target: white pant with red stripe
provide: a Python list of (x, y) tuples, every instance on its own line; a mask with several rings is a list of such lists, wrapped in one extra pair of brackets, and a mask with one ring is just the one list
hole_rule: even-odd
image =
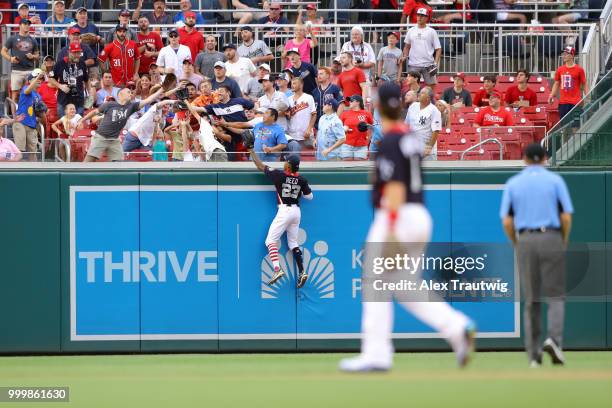
[(265, 241), (266, 246), (269, 246), (270, 244), (279, 243), (280, 238), (285, 231), (287, 232), (287, 238), (288, 248), (291, 250), (298, 247), (298, 234), (301, 217), (300, 207), (296, 205), (289, 206), (284, 204), (280, 204), (276, 215), (269, 228), (268, 234)]
[[(392, 362), (393, 347), (391, 337), (393, 326), (393, 301), (368, 302), (364, 301), (362, 317), (362, 342), (361, 349), (362, 357), (373, 363), (379, 363), (383, 366), (390, 366)], [(466, 316), (452, 308), (449, 304), (440, 299), (436, 301), (417, 302), (413, 301), (399, 302), (405, 309), (443, 335), (454, 348), (460, 342), (468, 320)], [(409, 246), (408, 256), (419, 258), (424, 252), (425, 248), (431, 237), (432, 227), (432, 221), (429, 213), (422, 204), (409, 203), (400, 208), (395, 228), (396, 238), (400, 242), (417, 244)], [(368, 234), (367, 241), (371, 243), (381, 243), (387, 241), (389, 230), (389, 221), (387, 211), (379, 209), (375, 212), (375, 217)], [(382, 251), (382, 245), (373, 245), (374, 251)], [(391, 271), (391, 273), (411, 273), (406, 271)], [(383, 254), (369, 254), (366, 256), (379, 256)], [(415, 279), (407, 275), (406, 279)], [(417, 276), (421, 275), (420, 269)]]

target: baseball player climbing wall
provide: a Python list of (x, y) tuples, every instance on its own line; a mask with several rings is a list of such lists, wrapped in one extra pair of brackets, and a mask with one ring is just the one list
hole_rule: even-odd
[[(275, 190), (262, 175), (221, 173), (212, 175), (174, 175), (156, 179), (153, 174), (131, 179), (127, 185), (89, 186), (86, 179), (71, 185), (66, 201), (70, 206), (66, 259), (70, 259), (63, 286), (71, 289), (66, 328), (70, 334), (63, 340), (65, 349), (88, 350), (87, 341), (140, 340), (204, 340), (213, 342), (213, 348), (224, 347), (224, 341), (234, 339), (289, 339), (281, 347), (294, 348), (301, 339), (359, 338), (360, 328), (361, 267), (363, 260), (362, 245), (372, 218), (369, 187), (363, 178), (347, 175), (335, 179), (307, 174), (317, 199), (301, 203), (302, 219), (297, 240), (303, 254), (304, 269), (310, 275), (307, 284), (299, 290), (287, 280), (268, 287), (265, 277), (272, 266), (264, 244), (269, 225), (277, 211)], [(434, 221), (431, 251), (485, 258), (485, 269), (478, 271), (456, 270), (449, 273), (478, 274), (508, 282), (510, 293), (515, 290), (512, 251), (507, 245), (497, 219), (497, 205), (501, 196), (501, 185), (456, 186), (451, 190), (447, 180), (442, 184), (425, 185), (425, 201)], [(481, 337), (519, 337), (518, 315), (513, 301), (475, 302), (452, 302), (477, 322)], [(431, 330), (407, 314), (396, 313), (395, 338), (436, 337)], [(297, 272), (292, 253), (284, 242), (279, 248), (279, 261), (289, 276), (295, 277)], [(184, 216), (174, 219), (170, 209), (179, 209)], [(467, 243), (487, 242), (485, 246), (471, 246)], [(99, 211), (118, 207), (119, 202), (122, 211)], [(104, 300), (113, 297), (112, 305)]]

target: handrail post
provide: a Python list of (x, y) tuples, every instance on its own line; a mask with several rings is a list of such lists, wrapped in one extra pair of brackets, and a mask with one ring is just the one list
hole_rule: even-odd
[(502, 49), (503, 45), (503, 41), (502, 37), (503, 31), (501, 26), (499, 27), (498, 28), (498, 75), (501, 76), (503, 72), (503, 51)]

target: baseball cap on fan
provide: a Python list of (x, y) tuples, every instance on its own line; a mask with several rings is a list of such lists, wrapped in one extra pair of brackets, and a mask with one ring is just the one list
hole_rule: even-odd
[(80, 43), (76, 41), (74, 41), (70, 43), (69, 48), (69, 52), (72, 53), (76, 54), (79, 53), (79, 55), (82, 51), (82, 49)]
[(566, 46), (565, 48), (564, 46), (563, 53), (564, 53), (572, 55), (572, 56), (575, 55), (575, 48), (571, 46)]
[(419, 15), (425, 16), (429, 16), (428, 10), (425, 8), (422, 7), (418, 9), (417, 10), (416, 14)]
[(42, 74), (43, 74), (43, 71), (39, 68), (37, 68), (33, 70), (28, 77), (28, 80), (31, 80), (37, 77)]
[(289, 55), (294, 53), (298, 55), (299, 57), (300, 53), (299, 55), (299, 49), (297, 48), (291, 48), (287, 51), (286, 55), (289, 56)]
[(26, 3), (20, 3), (17, 8), (17, 10), (21, 9), (23, 7), (27, 8), (28, 9), (29, 9), (29, 5)]

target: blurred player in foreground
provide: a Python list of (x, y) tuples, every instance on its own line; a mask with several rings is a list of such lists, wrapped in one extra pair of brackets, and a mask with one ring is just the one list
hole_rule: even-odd
[(300, 162), (299, 157), (295, 155), (290, 155), (284, 165), (284, 170), (276, 170), (264, 165), (254, 152), (251, 143), (247, 141), (251, 158), (259, 170), (264, 172), (274, 185), (277, 193), (278, 209), (277, 213), (269, 228), (269, 232), (265, 241), (274, 269), (274, 274), (267, 284), (271, 286), (286, 274), (281, 268), (278, 253), (278, 244), (281, 236), (286, 230), (288, 247), (292, 252), (298, 267), (297, 288), (303, 287), (307, 280), (308, 276), (304, 271), (302, 253), (297, 242), (301, 213), (299, 206), (300, 197), (310, 200), (314, 197), (307, 180), (298, 174)]
[[(464, 315), (451, 307), (441, 299), (427, 294), (427, 301), (400, 301), (401, 294), (397, 291), (382, 294), (373, 292), (368, 278), (374, 270), (371, 260), (382, 257), (386, 258), (389, 253), (395, 251), (416, 259), (424, 253), (432, 231), (432, 220), (423, 203), (423, 192), (421, 162), (423, 151), (423, 142), (410, 132), (408, 126), (402, 122), (401, 94), (399, 84), (385, 83), (379, 87), (377, 107), (381, 115), (383, 138), (376, 157), (373, 191), (374, 219), (368, 234), (362, 284), (362, 333), (361, 354), (357, 357), (341, 360), (339, 369), (350, 372), (387, 371), (392, 367), (393, 353), (392, 339), (394, 298), (410, 313), (442, 334), (450, 344), (456, 354), (458, 364), (461, 368), (467, 364), (470, 352), (473, 348), (475, 329), (474, 324)], [(384, 281), (408, 279), (420, 281), (421, 271), (419, 267), (415, 270), (386, 270), (375, 277)]]

